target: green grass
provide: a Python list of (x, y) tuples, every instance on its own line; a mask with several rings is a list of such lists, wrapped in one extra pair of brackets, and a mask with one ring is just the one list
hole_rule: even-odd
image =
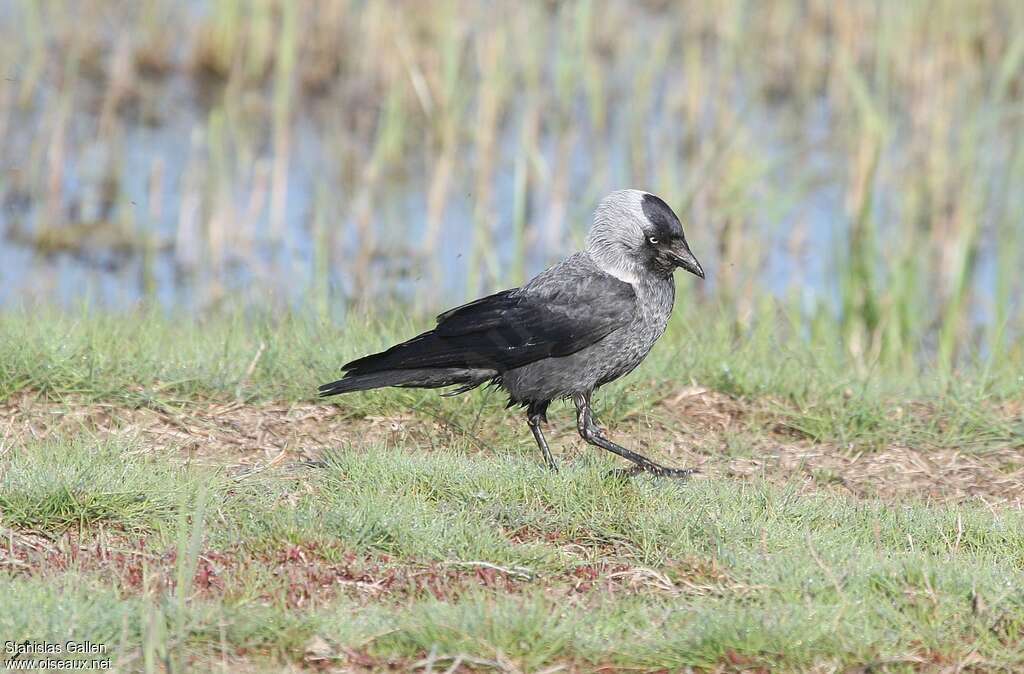
[[(526, 461), (498, 457), (470, 459), (452, 452), (423, 453), (378, 447), (331, 452), (323, 466), (264, 473), (236, 484), (207, 469), (191, 477), (208, 485), (208, 504), (178, 517), (167, 507), (182, 481), (173, 469), (154, 470), (135, 500), (111, 499), (111, 480), (75, 481), (67, 465), (82, 462), (82, 446), (53, 444), (24, 448), (33, 458), (35, 498), (25, 491), (24, 460), (18, 455), (0, 487), (0, 500), (21, 505), (0, 515), (3, 526), (21, 528), (25, 513), (51, 513), (52, 494), (74, 483), (78, 501), (107, 504), (77, 530), (87, 540), (102, 522), (129, 532), (148, 532), (148, 551), (198, 546), (173, 562), (177, 570), (217, 551), (233, 550), (241, 558), (261, 559), (266, 550), (290, 545), (335, 544), (351, 555), (380, 560), (385, 569), (430, 569), (480, 561), (526, 573), (514, 592), (478, 586), (473, 577), (444, 581), (445, 596), (437, 599), (427, 590), (364, 596), (356, 592), (299, 608), (287, 605), (272, 563), (239, 569), (220, 595), (195, 595), (152, 587), (147, 593), (122, 592), (103, 571), (85, 563), (0, 577), (0, 588), (12, 608), (0, 614), (0, 634), (16, 640), (79, 637), (108, 643), (129, 668), (152, 669), (162, 662), (213, 661), (243, 653), (266, 666), (278, 659), (299, 661), (314, 635), (323, 638), (342, 662), (354, 651), (378, 665), (460, 655), (527, 671), (569, 661), (586, 669), (605, 664), (644, 669), (743, 664), (786, 669), (863, 664), (909, 669), (975, 658), (975, 662), (1008, 667), (1024, 665), (1024, 653), (1016, 636), (1024, 623), (1024, 515), (1013, 510), (994, 511), (979, 502), (947, 507), (850, 499), (828, 494), (803, 494), (797, 487), (705, 479), (686, 484), (644, 478), (625, 482), (604, 477), (610, 462), (575, 462), (553, 475)], [(93, 462), (97, 476), (122, 471), (133, 462), (129, 447), (100, 447)], [(49, 515), (30, 520), (34, 529), (56, 533), (68, 518)], [(596, 589), (574, 591), (578, 571), (596, 568)], [(614, 569), (641, 583), (611, 582)]]
[[(0, 387), (11, 411), (40, 404), (53, 415), (27, 435), (9, 423), (0, 450), (0, 590), (14, 608), (0, 613), (0, 637), (18, 640), (86, 638), (108, 644), (123, 670), (162, 671), (242, 665), (260, 671), (314, 657), (376, 669), (434, 664), (527, 671), (565, 664), (585, 671), (605, 665), (632, 669), (869, 667), (909, 671), (972, 663), (984, 670), (1024, 666), (1018, 635), (1024, 622), (1024, 514), (971, 499), (948, 504), (848, 496), (839, 491), (843, 476), (819, 469), (810, 484), (779, 479), (620, 480), (607, 477), (616, 460), (604, 453), (560, 451), (561, 473), (543, 470), (517, 411), (505, 411), (501, 395), (480, 391), (452, 400), (421, 391), (382, 391), (340, 398), (332, 422), (365, 429), (361, 416), (410, 415), (460, 428), (449, 445), (359, 440), (311, 448), (323, 459), (311, 465), (290, 460), (240, 473), (237, 455), (206, 448), (202, 423), (190, 429), (195, 443), (186, 452), (135, 427), (73, 415), (78, 406), (101, 410), (137, 408), (187, 424), (191, 410), (233, 403), (259, 414), (260, 403), (307, 403), (344, 361), (429, 326), (429, 317), (383, 320), (352, 318), (338, 326), (297, 316), (212, 318), (189, 322), (159, 314), (63, 315), (43, 311), (0, 315)], [(725, 434), (688, 439), (711, 453), (753, 458), (791, 437), (820, 451), (873, 451), (895, 445), (976, 453), (1011, 452), (1023, 445), (1018, 351), (1006, 350), (995, 360), (965, 361), (951, 374), (928, 364), (878, 363), (866, 369), (840, 348), (839, 327), (795, 334), (781, 309), (767, 307), (743, 329), (713, 307), (685, 304), (644, 367), (599, 393), (602, 420), (653, 444), (690, 421), (659, 402), (692, 385), (707, 387), (742, 412)], [(571, 411), (557, 406), (552, 416), (571, 429)]]
[(156, 523), (170, 518), (183, 507), (191, 506), (201, 487), (194, 471), (139, 454), (141, 447), (126, 448), (115, 443), (83, 435), (68, 441), (47, 442), (12, 449), (0, 469), (4, 487), (0, 500), (3, 521), (6, 525), (46, 531), (60, 531), (70, 527), (85, 528), (102, 522), (149, 529)]
[[(259, 0), (96, 2), (80, 10), (23, 0), (0, 27), (0, 55), (13, 67), (0, 82), (0, 100), (14, 102), (0, 144), (14, 161), (0, 177), (11, 243), (48, 257), (74, 255), (126, 263), (139, 279), (122, 297), (176, 298), (204, 308), (200, 316), (140, 311), (117, 315), (35, 309), (0, 311), (0, 641), (88, 639), (108, 645), (120, 671), (278, 671), (288, 666), (444, 671), (453, 666), (504, 671), (630, 669), (943, 671), (1024, 669), (1024, 521), (1011, 502), (949, 496), (987, 487), (933, 482), (937, 502), (847, 495), (842, 466), (772, 472), (774, 447), (869, 460), (902, 450), (990, 462), (1014, 476), (1024, 442), (1024, 350), (1020, 307), (1024, 4), (999, 0), (899, 3), (748, 3), (532, 2), (498, 9), (482, 3), (290, 2)], [(443, 400), (432, 392), (388, 390), (335, 398), (330, 423), (352, 429), (351, 441), (286, 445), (274, 466), (256, 437), (227, 452), (188, 419), (230, 403), (269, 416), (263, 404), (310, 403), (343, 363), (431, 326), (424, 312), (328, 321), (342, 305), (375, 305), (415, 280), (388, 257), (431, 268), (414, 290), (417, 307), (439, 309), (440, 288), (462, 283), (466, 297), (521, 280), (531, 265), (576, 247), (599, 196), (628, 184), (656, 190), (674, 206), (710, 276), (707, 284), (681, 280), (677, 316), (643, 367), (597, 394), (598, 416), (618, 436), (653, 448), (674, 440), (708, 457), (760, 461), (765, 477), (673, 481), (607, 479), (611, 457), (558, 442), (559, 475), (542, 471), (519, 410), (506, 411), (496, 391)], [(692, 385), (709, 389), (730, 421), (709, 432), (669, 402)], [(412, 440), (363, 440), (372, 420), (410, 416), (429, 434)], [(3, 290), (49, 299), (66, 286), (33, 272)], [(189, 445), (146, 433), (152, 416), (182, 423)], [(188, 139), (185, 163), (135, 138)], [(571, 410), (555, 404), (552, 430), (572, 432)], [(453, 244), (464, 254), (443, 274), (438, 251)], [(278, 310), (300, 298), (315, 316)], [(219, 315), (226, 305), (261, 308), (251, 314)], [(307, 452), (324, 458), (312, 467), (291, 460)], [(223, 294), (240, 277), (244, 292)]]
[[(1024, 436), (1022, 422), (997, 411), (998, 404), (1021, 398), (1024, 353), (1018, 345), (989, 359), (968, 358), (949, 374), (927, 359), (910, 366), (880, 361), (865, 369), (843, 348), (838, 322), (822, 322), (810, 336), (793, 332), (782, 308), (767, 305), (746, 328), (737, 326), (728, 313), (714, 306), (688, 304), (684, 300), (665, 335), (636, 374), (602, 389), (597, 398), (603, 420), (614, 421), (649, 410), (655, 401), (693, 383), (755, 403), (764, 416), (814, 441), (873, 448), (890, 444), (960, 447), (975, 450), (1019, 444)], [(0, 315), (0, 398), (26, 390), (56, 399), (68, 398), (158, 409), (179, 409), (196, 400), (314, 401), (318, 384), (340, 376), (340, 365), (357, 356), (376, 350), (430, 327), (430, 317), (368, 318), (353, 316), (339, 325), (290, 314), (272, 319), (241, 316), (183, 320), (157, 313), (100, 315), (86, 311), (71, 316), (44, 311), (40, 313), (10, 312)], [(391, 389), (335, 398), (329, 401), (351, 416), (394, 414), (411, 409), (427, 417), (442, 417), (467, 429), (505, 414), (501, 393), (479, 391), (455, 400), (439, 398), (435, 392)]]

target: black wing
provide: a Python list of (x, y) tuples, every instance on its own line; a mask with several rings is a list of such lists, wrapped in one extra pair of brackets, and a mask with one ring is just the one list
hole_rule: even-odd
[(634, 316), (636, 297), (630, 285), (593, 269), (559, 265), (547, 271), (524, 288), (503, 291), (440, 314), (436, 328), (380, 353), (350, 362), (342, 368), (351, 374), (414, 368), (479, 368), (506, 371), (543, 358), (569, 355), (599, 341), (612, 332), (627, 325)]

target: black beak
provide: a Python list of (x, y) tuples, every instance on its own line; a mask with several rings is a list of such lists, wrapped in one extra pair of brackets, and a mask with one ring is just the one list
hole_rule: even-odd
[(672, 262), (678, 267), (686, 270), (702, 279), (705, 279), (705, 273), (701, 265), (689, 249), (685, 243), (681, 243), (669, 250), (669, 256)]

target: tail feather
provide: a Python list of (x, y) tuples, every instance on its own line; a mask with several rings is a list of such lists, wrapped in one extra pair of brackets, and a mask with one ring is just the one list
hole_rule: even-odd
[(467, 391), (499, 376), (499, 371), (507, 368), (510, 354), (514, 355), (520, 334), (499, 320), (513, 303), (509, 298), (514, 291), (504, 291), (442, 314), (437, 327), (379, 353), (371, 354), (345, 364), (343, 378), (319, 387), (320, 397), (385, 387), (437, 388), (459, 386), (451, 395)]
[(460, 393), (477, 387), (496, 375), (496, 371), (462, 368), (423, 368), (419, 369), (404, 369), (384, 370), (376, 372), (350, 373), (343, 378), (320, 386), (318, 390), (321, 397), (385, 387), (439, 388), (458, 384), (462, 385)]

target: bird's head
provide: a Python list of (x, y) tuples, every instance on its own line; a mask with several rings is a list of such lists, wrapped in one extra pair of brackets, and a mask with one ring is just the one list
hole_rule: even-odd
[(629, 189), (614, 192), (605, 197), (598, 206), (587, 240), (587, 251), (602, 270), (631, 284), (648, 275), (668, 277), (678, 268), (682, 268), (703, 279), (705, 275), (702, 267), (689, 248), (679, 219), (668, 205), (657, 196), (640, 190)]

